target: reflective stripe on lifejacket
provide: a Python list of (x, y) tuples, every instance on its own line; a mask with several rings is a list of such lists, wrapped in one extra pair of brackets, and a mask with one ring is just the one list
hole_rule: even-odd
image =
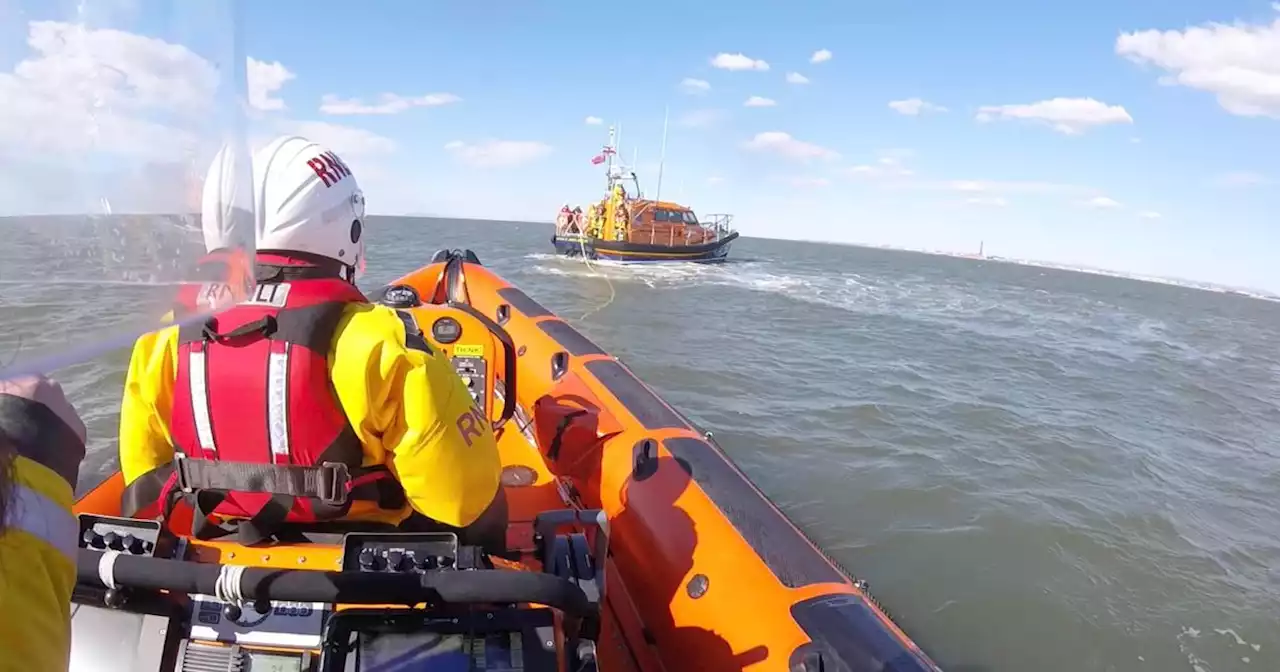
[(9, 530), (21, 530), (34, 536), (47, 544), (72, 563), (76, 562), (77, 537), (79, 529), (76, 521), (65, 507), (36, 490), (23, 485), (19, 485), (13, 489), (6, 514), (6, 523)]
[(126, 495), (126, 508), (140, 510), (173, 492), (184, 494), (196, 509), (195, 526), (201, 529), (206, 514), (249, 519), (251, 537), (270, 534), (272, 526), (282, 522), (315, 522), (343, 516), (353, 500), (371, 500), (390, 510), (404, 506), (404, 496), (385, 465), (362, 466), (363, 448), (336, 396), (328, 374), (327, 354), (347, 304), (366, 302), (363, 295), (332, 268), (303, 265), (290, 258), (259, 255), (259, 281), (266, 279), (248, 300), (209, 320), (179, 327), (176, 387), (168, 426), (175, 450), (175, 464), (134, 481)]

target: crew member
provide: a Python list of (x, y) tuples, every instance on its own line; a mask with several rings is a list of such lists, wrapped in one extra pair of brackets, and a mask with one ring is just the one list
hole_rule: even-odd
[(0, 381), (0, 600), (0, 650), (16, 670), (65, 671), (68, 667), (70, 644), (70, 600), (75, 583), (78, 527), (71, 513), (74, 492), (85, 451), (86, 428), (57, 383), (41, 376)]
[(572, 215), (569, 205), (565, 202), (560, 210), (557, 219), (557, 225), (560, 230), (566, 230), (571, 221)]
[(428, 347), (412, 316), (369, 303), (354, 284), (364, 258), (364, 199), (352, 172), (336, 154), (299, 136), (278, 138), (254, 156), (254, 199), (257, 222), (256, 289), (250, 298), (204, 323), (168, 327), (155, 340), (139, 339), (132, 356), (121, 407), (120, 462), (126, 485), (125, 514), (164, 515), (175, 500), (184, 498), (195, 510), (192, 534), (206, 539), (235, 530), (243, 543), (259, 543), (293, 526), (356, 520), (457, 530), (465, 543), (480, 544), (499, 552), (505, 548), (506, 506), (499, 484), (501, 465), (492, 433), (464, 434), (459, 427), (472, 427), (472, 399), (446, 358)]
[(569, 228), (571, 233), (581, 233), (583, 221), (583, 211), (580, 205), (575, 205), (572, 211), (572, 214), (570, 220), (571, 223)]

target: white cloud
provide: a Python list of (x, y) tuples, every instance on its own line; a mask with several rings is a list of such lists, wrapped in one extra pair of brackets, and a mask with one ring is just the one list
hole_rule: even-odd
[(814, 52), (810, 59), (810, 62), (815, 64), (830, 61), (833, 55), (832, 52), (826, 49), (821, 49)]
[(694, 128), (706, 127), (714, 124), (722, 119), (724, 114), (721, 110), (715, 109), (701, 109), (687, 112), (679, 116), (676, 120), (676, 124), (683, 127)]
[(927, 188), (961, 192), (971, 194), (994, 195), (1009, 194), (1028, 194), (1041, 195), (1090, 193), (1095, 190), (1076, 185), (1029, 180), (1023, 181), (1012, 181), (969, 179), (965, 180), (949, 180), (937, 182), (927, 182), (920, 185)]
[(816, 187), (824, 187), (830, 185), (830, 179), (822, 177), (798, 176), (787, 178), (787, 182), (793, 186), (801, 188)]
[(1004, 207), (1008, 205), (1008, 201), (1004, 197), (996, 196), (976, 196), (965, 199), (965, 203), (971, 205), (993, 207)]
[(1214, 184), (1221, 187), (1244, 187), (1264, 185), (1270, 184), (1274, 181), (1264, 175), (1255, 172), (1247, 171), (1236, 171), (1223, 174), (1217, 177), (1213, 180)]
[(903, 154), (899, 152), (888, 152), (872, 164), (861, 164), (850, 167), (846, 171), (851, 177), (877, 179), (899, 177), (911, 177), (915, 172), (903, 166), (901, 160)]
[(684, 92), (692, 94), (702, 94), (709, 90), (711, 86), (708, 81), (694, 78), (684, 78), (679, 85)]
[(0, 75), (0, 151), (73, 153), (90, 149), (109, 154), (157, 158), (189, 150), (202, 132), (210, 132), (207, 111), (218, 88), (218, 72), (210, 62), (183, 46), (148, 37), (111, 29), (89, 29), (73, 24), (49, 21), (34, 21), (29, 24), (28, 42), (34, 53), (17, 64), (12, 72)]
[(806, 162), (812, 159), (834, 160), (840, 157), (839, 152), (814, 144), (796, 139), (786, 132), (773, 131), (759, 133), (743, 145), (749, 150), (774, 153), (787, 158)]
[(1151, 65), (1168, 73), (1158, 81), (1165, 85), (1180, 85), (1214, 94), (1221, 107), (1232, 114), (1251, 117), (1264, 116), (1280, 119), (1280, 17), (1269, 24), (1232, 24), (1210, 23), (1181, 30), (1146, 30), (1120, 34), (1115, 43), (1116, 54), (1137, 63)]
[(470, 166), (480, 168), (490, 168), (511, 167), (533, 162), (546, 156), (552, 152), (552, 147), (544, 143), (535, 141), (510, 141), (489, 139), (476, 144), (471, 144), (461, 141), (453, 141), (444, 146), (456, 159)]
[(297, 78), (295, 74), (278, 61), (268, 63), (249, 57), (247, 61), (248, 93), (250, 105), (256, 109), (265, 111), (282, 110), (286, 108), (282, 99), (272, 97), (272, 94), (278, 92), (287, 81)]
[(1097, 196), (1085, 201), (1084, 204), (1092, 208), (1103, 209), (1110, 209), (1119, 208), (1121, 204), (1113, 199), (1105, 196)]
[(357, 156), (365, 157), (389, 154), (396, 151), (398, 146), (394, 140), (364, 129), (321, 121), (295, 120), (282, 120), (277, 125), (281, 132), (292, 132), (324, 145), (342, 157)]
[(587, 116), (584, 123), (587, 125), (600, 125), (604, 122), (601, 118), (593, 116)]
[(1144, 211), (1139, 213), (1139, 217), (1145, 219), (1152, 220), (1161, 219), (1162, 217), (1161, 213), (1153, 211)]
[(0, 214), (99, 211), (105, 198), (113, 210), (187, 212), (198, 205), (199, 188), (209, 161), (224, 139), (227, 115), (246, 93), (242, 85), (232, 88), (214, 64), (184, 45), (113, 29), (98, 29), (58, 21), (33, 21), (25, 25), (29, 53), (9, 55), (20, 58), (10, 71), (0, 71), (0, 164), (6, 183)]
[(415, 107), (436, 107), (460, 102), (462, 98), (450, 93), (435, 93), (408, 97), (384, 92), (377, 103), (366, 103), (357, 98), (344, 99), (332, 94), (322, 95), (321, 112), (333, 115), (384, 115), (397, 114)]
[(721, 176), (716, 175), (712, 175), (707, 178), (707, 183), (711, 185), (718, 185), (723, 184), (726, 180)]
[(734, 71), (750, 70), (767, 71), (770, 67), (768, 63), (763, 60), (751, 58), (741, 53), (736, 53), (732, 54), (723, 52), (718, 54), (710, 60), (710, 64), (716, 68)]
[(752, 95), (744, 103), (744, 107), (771, 107), (776, 106), (777, 102), (772, 99)]
[(888, 107), (901, 114), (911, 116), (916, 116), (924, 112), (946, 112), (947, 108), (923, 100), (919, 98), (910, 98), (910, 99), (891, 101), (888, 103)]
[(786, 76), (786, 82), (793, 84), (807, 84), (811, 81), (805, 76), (797, 72), (789, 72)]
[(1079, 134), (1092, 127), (1118, 123), (1132, 123), (1133, 119), (1122, 106), (1105, 104), (1092, 98), (1064, 98), (1060, 97), (1029, 104), (999, 105), (981, 107), (976, 117), (982, 123), (998, 119), (1015, 119), (1030, 120), (1048, 124), (1056, 131), (1066, 134)]

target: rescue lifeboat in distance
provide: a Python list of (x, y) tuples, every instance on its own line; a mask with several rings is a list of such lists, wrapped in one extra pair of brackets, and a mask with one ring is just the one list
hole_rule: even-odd
[[(732, 214), (709, 214), (700, 220), (693, 210), (676, 202), (642, 198), (637, 176), (616, 158), (615, 130), (611, 127), (609, 142), (592, 162), (605, 164), (607, 183), (605, 196), (585, 210), (562, 208), (556, 219), (556, 230), (551, 240), (557, 253), (564, 256), (633, 263), (674, 262), (720, 263), (728, 257), (731, 244), (739, 235), (732, 227)], [(625, 186), (629, 180), (636, 194), (629, 194)], [(662, 182), (659, 176), (659, 197)]]
[[(453, 532), (415, 532), (350, 522), (344, 529), (304, 526), (267, 545), (244, 546), (228, 537), (210, 540), (192, 536), (192, 496), (181, 497), (157, 520), (122, 517), (123, 479), (117, 472), (76, 503), (80, 542), (73, 616), (72, 670), (285, 670), (296, 672), (352, 670), (697, 671), (744, 670), (771, 672), (933, 671), (939, 669), (870, 597), (866, 583), (852, 578), (813, 544), (735, 467), (712, 437), (662, 400), (624, 365), (524, 292), (485, 268), (471, 251), (439, 251), (431, 264), (395, 281), (369, 297), (415, 318), (429, 347), (451, 362), (497, 434), (510, 513), (506, 557), (463, 545)], [(351, 484), (345, 470), (335, 468), (327, 490), (338, 503)]]

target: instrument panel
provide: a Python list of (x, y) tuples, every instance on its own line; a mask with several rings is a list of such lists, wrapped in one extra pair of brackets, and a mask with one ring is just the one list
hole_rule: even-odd
[(495, 412), (494, 404), (496, 373), (495, 366), (503, 350), (502, 344), (495, 336), (480, 314), (466, 307), (422, 303), (415, 289), (405, 285), (394, 285), (384, 289), (378, 302), (413, 317), (429, 346), (445, 353), (475, 403), (492, 422)]

